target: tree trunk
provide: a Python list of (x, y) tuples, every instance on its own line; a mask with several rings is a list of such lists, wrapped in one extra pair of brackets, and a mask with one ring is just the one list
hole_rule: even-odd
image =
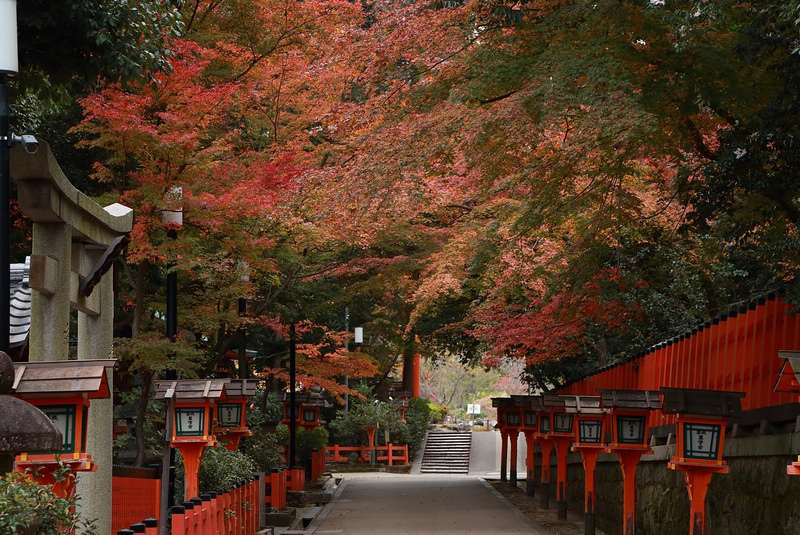
[(136, 441), (136, 453), (135, 466), (140, 467), (144, 465), (145, 457), (145, 441), (144, 430), (148, 404), (152, 385), (153, 373), (149, 372), (142, 372), (142, 387), (134, 430)]

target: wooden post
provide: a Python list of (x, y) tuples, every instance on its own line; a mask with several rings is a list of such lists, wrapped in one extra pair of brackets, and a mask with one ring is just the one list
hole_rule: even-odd
[(524, 433), (526, 444), (526, 494), (531, 497), (533, 497), (535, 493), (534, 473), (535, 459), (534, 448), (535, 444), (534, 431), (525, 431)]
[(595, 531), (595, 490), (594, 473), (597, 459), (601, 450), (598, 448), (587, 448), (581, 450), (585, 475), (585, 518), (584, 522), (585, 528), (585, 535), (594, 535)]
[(567, 514), (566, 488), (567, 470), (567, 454), (572, 438), (566, 437), (556, 437), (555, 444), (557, 456), (557, 518), (560, 520), (566, 520)]
[(549, 507), (549, 495), (550, 473), (550, 463), (551, 449), (553, 445), (553, 441), (550, 439), (542, 439), (540, 440), (542, 451), (541, 486), (540, 499), (540, 508), (547, 510)]
[(519, 432), (515, 430), (510, 430), (508, 434), (510, 442), (510, 485), (515, 487), (517, 484), (517, 468), (518, 446), (518, 442)]
[(501, 442), (502, 440), (501, 449), (501, 465), (500, 469), (501, 477), (501, 481), (507, 481), (508, 479), (507, 473), (508, 457), (508, 433), (505, 429), (501, 429)]
[(635, 518), (636, 472), (641, 453), (640, 451), (615, 450), (620, 462), (620, 466), (623, 474), (623, 531), (624, 535), (635, 535)]

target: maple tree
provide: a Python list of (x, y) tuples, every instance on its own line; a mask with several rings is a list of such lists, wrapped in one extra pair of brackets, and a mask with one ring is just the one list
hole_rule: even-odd
[[(467, 364), (495, 365), (510, 357), (524, 362), (530, 382), (544, 388), (614, 361), (684, 330), (736, 302), (783, 284), (797, 294), (797, 134), (796, 74), (797, 2), (675, 2), (461, 1), (353, 3), (341, 0), (245, 0), (236, 2), (197, 0), (182, 5), (183, 33), (139, 80), (120, 85), (109, 67), (107, 84), (80, 101), (86, 118), (73, 132), (96, 157), (92, 186), (135, 210), (137, 218), (125, 262), (119, 324), (154, 358), (137, 363), (153, 374), (165, 368), (170, 347), (149, 351), (163, 327), (163, 280), (168, 259), (180, 280), (180, 323), (206, 358), (195, 372), (211, 373), (238, 344), (237, 330), (244, 325), (260, 355), (285, 355), (287, 323), (307, 322), (300, 360), (302, 382), (342, 396), (341, 375), (387, 385), (394, 366), (420, 352), (428, 356), (454, 355)], [(184, 224), (173, 241), (161, 221), (166, 191), (183, 187)], [(365, 326), (371, 360), (343, 349), (343, 312), (350, 308), (352, 324)], [(283, 378), (275, 362), (264, 356), (257, 366)], [(234, 300), (248, 298), (248, 316), (239, 318)], [(170, 33), (146, 33), (152, 45)], [(240, 267), (249, 265), (250, 281), (242, 280)]]

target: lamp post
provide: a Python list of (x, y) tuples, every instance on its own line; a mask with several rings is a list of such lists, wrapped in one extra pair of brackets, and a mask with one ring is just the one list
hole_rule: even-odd
[(10, 235), (9, 206), (10, 198), (9, 189), (10, 177), (9, 150), (14, 141), (14, 137), (10, 132), (9, 120), (10, 116), (9, 96), (6, 82), (18, 74), (17, 28), (16, 17), (16, 0), (0, 0), (0, 280), (2, 284), (0, 288), (0, 351), (8, 351), (10, 331), (9, 323), (10, 295)]
[(287, 461), (288, 467), (292, 469), (295, 465), (296, 453), (296, 420), (297, 416), (296, 401), (296, 328), (294, 323), (290, 323), (290, 330), (290, 404), (291, 410), (290, 415), (289, 438), (289, 457)]
[[(239, 379), (247, 379), (249, 374), (246, 352), (247, 334), (245, 326), (241, 325), (239, 328), (239, 341), (238, 364), (238, 373)], [(242, 261), (239, 263), (240, 271), (240, 281), (244, 283), (248, 283), (250, 279), (249, 274), (249, 266), (247, 262)], [(241, 296), (238, 301), (238, 314), (240, 318), (245, 318), (247, 311), (247, 299)]]

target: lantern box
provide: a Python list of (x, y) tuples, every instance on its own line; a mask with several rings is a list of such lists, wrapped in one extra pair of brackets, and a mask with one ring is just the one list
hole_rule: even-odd
[(560, 395), (564, 402), (567, 415), (575, 415), (574, 432), (576, 439), (575, 447), (590, 447), (605, 448), (605, 435), (606, 412), (601, 406), (601, 396), (596, 396)]
[(644, 451), (649, 451), (648, 434), (648, 421), (650, 410), (661, 409), (660, 392), (649, 390), (621, 390), (599, 389), (602, 406), (610, 412), (612, 440), (609, 446), (612, 450), (623, 449), (640, 449)]
[(318, 427), (324, 423), (321, 418), (321, 409), (326, 406), (324, 398), (320, 393), (295, 393), (295, 405), (292, 409), (290, 398), (290, 394), (285, 393), (283, 403), (283, 418), (282, 423), (286, 425), (291, 425), (292, 412), (294, 412), (295, 422), (295, 426), (304, 427), (308, 429), (312, 429)]
[(521, 423), (522, 430), (529, 433), (538, 431), (538, 416), (544, 409), (542, 402), (541, 396), (532, 396), (512, 395), (516, 406), (520, 408), (522, 422)]
[(797, 372), (800, 371), (800, 351), (786, 351), (782, 350), (778, 352), (778, 357), (784, 360), (778, 379), (773, 391), (779, 392), (796, 393), (800, 394), (800, 377)]
[(56, 456), (73, 471), (96, 471), (91, 456), (86, 450), (88, 427), (88, 411), (91, 399), (101, 399), (110, 397), (106, 370), (114, 367), (116, 360), (74, 360), (14, 363), (15, 374), (11, 394), (28, 402), (40, 409), (52, 422), (62, 435), (62, 447), (56, 452), (26, 452), (18, 456), (16, 464), (19, 471), (31, 468), (33, 464), (57, 466)]
[(565, 403), (561, 396), (553, 394), (544, 394), (543, 399), (543, 405), (550, 413), (550, 418), (549, 422), (550, 428), (549, 437), (559, 436), (564, 437), (570, 437), (574, 436), (574, 414), (568, 414), (566, 411)]
[(214, 417), (215, 401), (225, 399), (225, 388), (230, 379), (213, 379), (209, 380), (164, 380), (155, 382), (156, 388), (155, 399), (169, 401), (173, 415), (173, 422), (171, 438), (173, 445), (183, 442), (197, 442), (212, 446), (216, 444), (213, 425)]
[(723, 452), (726, 418), (735, 417), (741, 415), (741, 399), (746, 394), (737, 392), (668, 388), (662, 388), (663, 399), (662, 412), (678, 414), (677, 425), (677, 449), (670, 465), (701, 465), (724, 466)]
[(497, 409), (497, 425), (494, 427), (500, 430), (517, 430), (521, 425), (521, 415), (520, 410), (515, 404), (514, 400), (510, 397), (499, 397), (495, 398), (491, 398), (492, 406)]

